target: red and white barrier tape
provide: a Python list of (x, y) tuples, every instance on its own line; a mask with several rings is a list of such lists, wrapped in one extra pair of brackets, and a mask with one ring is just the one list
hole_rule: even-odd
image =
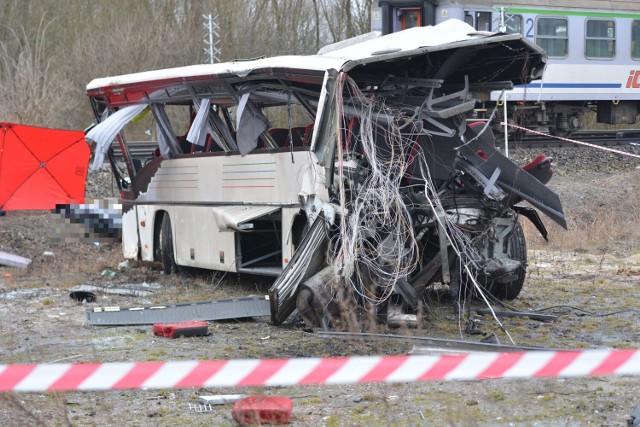
[[(589, 143), (585, 142), (552, 135), (530, 129), (513, 124), (506, 123), (510, 127), (526, 131), (527, 132), (543, 136), (573, 143), (580, 145), (588, 146), (589, 147), (611, 152), (622, 155), (636, 158), (640, 158), (640, 155), (629, 153), (611, 148)], [(505, 125), (505, 122), (501, 122), (501, 125)]]
[(457, 355), (371, 356), (338, 358), (250, 359), (222, 361), (200, 361), (58, 364), (24, 365), (0, 365), (0, 392), (18, 392), (178, 388), (191, 387), (279, 386), (313, 384), (347, 384), (381, 382), (404, 382), (454, 380), (474, 380), (494, 378), (574, 377), (640, 375), (640, 350), (586, 350), (582, 351), (542, 351), (503, 353), (476, 353)]

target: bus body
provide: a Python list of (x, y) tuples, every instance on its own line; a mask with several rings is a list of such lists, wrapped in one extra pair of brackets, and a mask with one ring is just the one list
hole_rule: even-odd
[[(94, 150), (94, 169), (108, 159), (120, 186), (123, 209), (123, 250), (126, 257), (162, 262), (167, 274), (186, 266), (277, 277), (271, 292), (273, 321), (279, 324), (294, 310), (320, 306), (326, 293), (317, 286), (337, 282), (359, 293), (365, 288), (377, 307), (404, 298), (412, 308), (428, 284), (441, 281), (457, 291), (471, 270), (498, 296), (513, 298), (522, 286), (527, 256), (517, 217), (523, 215), (545, 230), (535, 210), (515, 204), (524, 199), (562, 225), (566, 225), (558, 197), (542, 184), (549, 178), (547, 161), (531, 166), (529, 174), (496, 151), (486, 126), (466, 126), (477, 96), (521, 82), (537, 78), (545, 67), (545, 53), (520, 35), (479, 34), (463, 22), (451, 20), (437, 26), (417, 28), (381, 37), (375, 33), (323, 48), (317, 55), (279, 57), (154, 71), (93, 80), (86, 89), (99, 123), (86, 134)], [(135, 159), (126, 129), (140, 125), (145, 115), (152, 120), (142, 128), (155, 128), (158, 147), (152, 159)], [(124, 156), (124, 167), (114, 158), (113, 139)]]

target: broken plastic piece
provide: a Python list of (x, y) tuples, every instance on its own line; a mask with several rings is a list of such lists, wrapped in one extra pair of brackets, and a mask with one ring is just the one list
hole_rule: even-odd
[(159, 336), (163, 336), (169, 338), (200, 336), (205, 336), (208, 332), (208, 323), (203, 321), (188, 321), (169, 324), (154, 324), (153, 329), (154, 335)]
[(291, 399), (287, 397), (271, 396), (250, 396), (235, 403), (232, 412), (233, 419), (241, 425), (281, 424), (289, 424), (291, 414), (293, 407), (293, 403)]
[(201, 403), (208, 405), (219, 405), (231, 403), (234, 403), (238, 401), (247, 397), (247, 394), (228, 394), (224, 395), (217, 395), (199, 396), (198, 399)]

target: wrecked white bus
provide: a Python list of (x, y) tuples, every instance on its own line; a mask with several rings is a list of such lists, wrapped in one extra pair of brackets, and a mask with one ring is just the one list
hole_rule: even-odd
[[(525, 279), (526, 247), (518, 217), (529, 218), (546, 238), (546, 231), (536, 210), (567, 227), (559, 198), (543, 184), (551, 177), (550, 160), (542, 155), (523, 170), (497, 151), (489, 127), (471, 120), (477, 99), (485, 99), (492, 90), (505, 89), (541, 76), (547, 58), (542, 50), (519, 35), (479, 33), (461, 21), (450, 20), (433, 27), (416, 28), (384, 36), (371, 34), (323, 48), (316, 56), (287, 56), (159, 70), (93, 80), (86, 88), (98, 123), (86, 135), (94, 150), (94, 169), (108, 159), (120, 186), (123, 215), (122, 245), (125, 257), (161, 262), (167, 274), (183, 266), (275, 277), (270, 293), (273, 323), (282, 323), (296, 308), (308, 324), (318, 324), (346, 300), (379, 316), (420, 311), (426, 288), (433, 283), (448, 284), (456, 302), (475, 292), (511, 299), (519, 294)], [(158, 149), (150, 159), (135, 159), (124, 128), (148, 111), (157, 130)], [(114, 157), (113, 138), (123, 155), (124, 166)], [(175, 108), (188, 112), (176, 119)], [(280, 124), (273, 126), (267, 117), (276, 117)], [(533, 207), (519, 204), (526, 199)]]

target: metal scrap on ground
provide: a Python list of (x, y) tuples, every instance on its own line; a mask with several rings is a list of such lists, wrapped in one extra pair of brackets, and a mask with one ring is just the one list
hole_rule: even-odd
[(264, 296), (250, 296), (248, 297), (220, 299), (211, 301), (175, 304), (171, 305), (164, 305), (129, 307), (98, 307), (86, 310), (88, 324), (98, 326), (142, 325), (179, 322), (196, 320), (203, 321), (211, 321), (242, 318), (270, 316), (270, 308), (268, 299)]
[(31, 264), (32, 260), (28, 258), (23, 257), (13, 254), (1, 251), (0, 252), (0, 265), (3, 265), (11, 267), (26, 268)]

